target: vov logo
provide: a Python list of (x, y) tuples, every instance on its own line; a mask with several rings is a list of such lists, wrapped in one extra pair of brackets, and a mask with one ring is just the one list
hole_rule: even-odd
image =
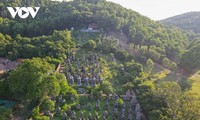
[(7, 7), (7, 8), (9, 11), (12, 17), (15, 18), (18, 13), (18, 16), (23, 19), (27, 18), (29, 15), (29, 14), (33, 17), (31, 18), (35, 18), (35, 17), (37, 14), (40, 8), (41, 7), (35, 7), (35, 11), (32, 7), (15, 7), (15, 9), (12, 7)]

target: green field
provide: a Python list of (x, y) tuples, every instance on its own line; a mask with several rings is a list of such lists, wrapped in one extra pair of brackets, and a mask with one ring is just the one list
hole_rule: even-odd
[(171, 81), (175, 81), (179, 83), (181, 85), (182, 89), (186, 90), (186, 93), (190, 95), (192, 95), (196, 97), (200, 97), (200, 71), (196, 72), (196, 73), (189, 77), (182, 75), (178, 76), (177, 73), (173, 73), (169, 70), (157, 65), (155, 65), (153, 70), (152, 73), (152, 80), (155, 82)]
[(190, 83), (191, 83), (191, 87), (187, 92), (188, 94), (193, 95), (196, 97), (200, 97), (200, 71), (196, 72), (195, 74), (190, 77), (189, 77), (187, 81)]

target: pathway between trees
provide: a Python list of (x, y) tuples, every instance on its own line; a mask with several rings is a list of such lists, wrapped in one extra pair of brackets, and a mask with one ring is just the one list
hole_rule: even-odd
[[(119, 49), (122, 50), (127, 50), (128, 53), (132, 55), (137, 55), (139, 54), (137, 50), (130, 48), (130, 45), (128, 41), (129, 41), (126, 35), (122, 32), (112, 32), (108, 35), (113, 37), (114, 37), (114, 38), (119, 40), (119, 47), (120, 45)], [(179, 68), (176, 73), (175, 71), (173, 74), (175, 77), (176, 82), (177, 82), (183, 79), (184, 77), (185, 79), (185, 76), (181, 71)], [(161, 68), (167, 70), (165, 71), (169, 71), (168, 75), (169, 74), (173, 73), (172, 72), (171, 70), (165, 67), (158, 63), (154, 63)]]

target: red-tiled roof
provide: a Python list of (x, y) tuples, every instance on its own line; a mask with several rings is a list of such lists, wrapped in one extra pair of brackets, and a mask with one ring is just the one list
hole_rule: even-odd
[(90, 24), (89, 24), (88, 28), (90, 28), (97, 29), (98, 27), (98, 25), (94, 23)]

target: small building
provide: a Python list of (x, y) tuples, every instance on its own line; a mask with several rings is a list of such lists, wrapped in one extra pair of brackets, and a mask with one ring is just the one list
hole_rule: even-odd
[(11, 61), (5, 58), (0, 58), (0, 75), (1, 75), (5, 72), (16, 68), (17, 66), (18, 65), (22, 63), (23, 61), (23, 59), (18, 59), (15, 61)]
[(98, 25), (94, 23), (90, 24), (89, 23), (88, 29), (97, 30), (98, 29)]
[(98, 25), (94, 23), (90, 24), (89, 24), (87, 29), (83, 29), (80, 31), (85, 32), (99, 32), (98, 27)]

